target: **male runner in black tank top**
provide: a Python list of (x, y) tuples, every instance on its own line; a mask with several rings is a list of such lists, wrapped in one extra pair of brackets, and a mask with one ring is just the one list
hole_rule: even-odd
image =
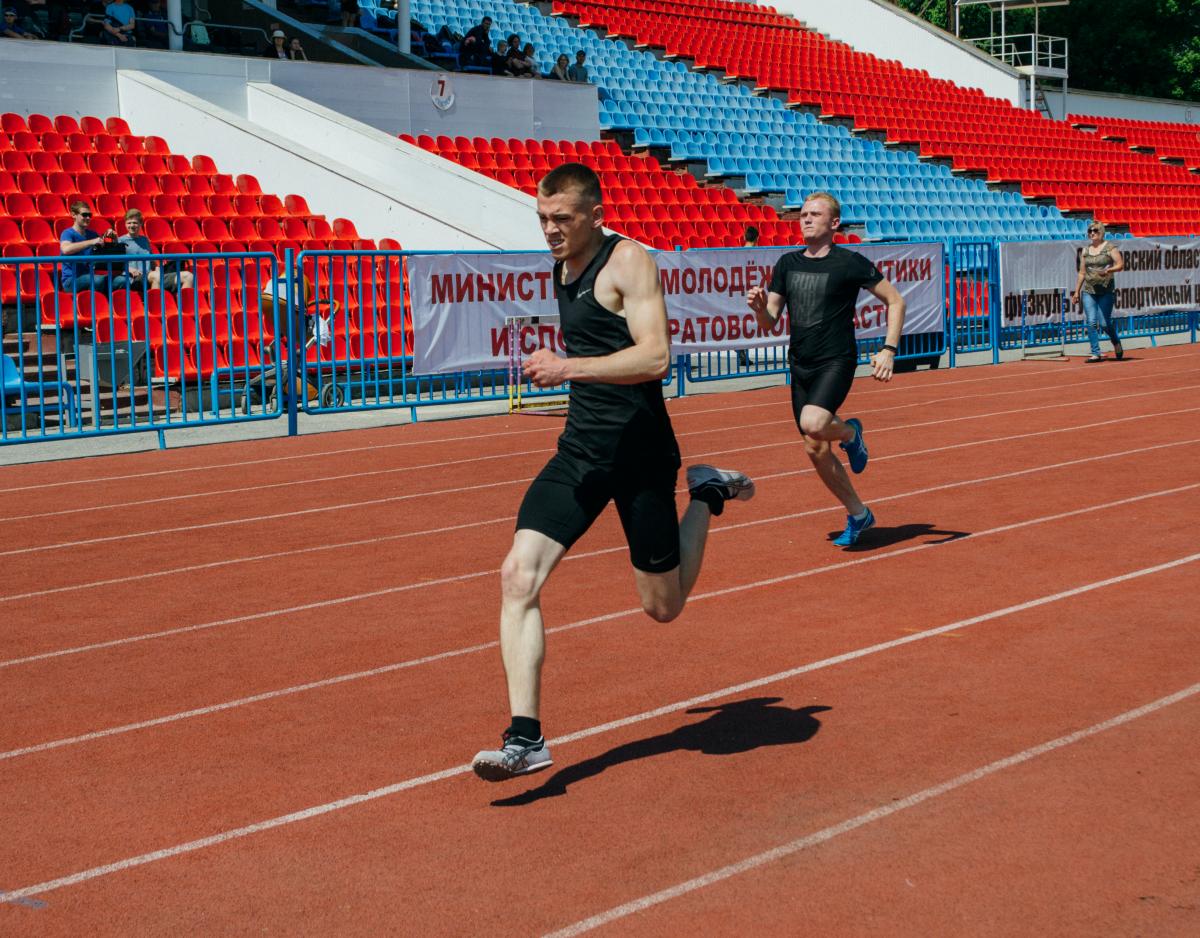
[(539, 594), (550, 572), (611, 501), (615, 502), (625, 534), (644, 611), (657, 621), (667, 622), (679, 615), (698, 576), (711, 516), (720, 514), (727, 500), (751, 498), (754, 483), (741, 473), (696, 465), (687, 471), (691, 503), (681, 520), (676, 514), (675, 487), (680, 456), (663, 398), (661, 383), (670, 366), (668, 323), (658, 270), (651, 256), (639, 244), (603, 232), (600, 183), (592, 169), (570, 162), (551, 171), (539, 183), (537, 199), (539, 221), (555, 262), (554, 279), (567, 358), (539, 349), (523, 363), (525, 375), (542, 388), (571, 382), (567, 421), (555, 455), (529, 487), (519, 511), (513, 545), (502, 566), (501, 651), (507, 679), (511, 718), (501, 749), (480, 751), (472, 762), (477, 775), (497, 782), (542, 769), (552, 764), (539, 721), (544, 635)]
[(847, 509), (846, 528), (832, 543), (844, 547), (852, 546), (875, 521), (873, 513), (859, 498), (839, 459), (830, 450), (835, 441), (847, 452), (853, 473), (861, 473), (869, 460), (860, 421), (852, 417), (843, 422), (836, 414), (849, 393), (857, 364), (854, 318), (859, 291), (865, 288), (888, 305), (887, 336), (881, 350), (872, 358), (873, 378), (886, 382), (891, 378), (906, 311), (905, 300), (866, 257), (833, 244), (833, 232), (840, 223), (840, 204), (831, 194), (820, 192), (809, 195), (801, 209), (801, 224), (806, 250), (786, 254), (776, 263), (770, 284), (751, 289), (746, 299), (763, 330), (773, 328), (786, 306), (790, 320), (789, 358), (793, 415), (804, 440), (806, 452), (820, 479)]

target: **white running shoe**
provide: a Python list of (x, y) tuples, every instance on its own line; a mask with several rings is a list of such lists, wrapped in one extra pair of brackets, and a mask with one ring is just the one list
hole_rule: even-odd
[(551, 755), (543, 737), (533, 741), (517, 736), (504, 734), (502, 747), (497, 750), (484, 750), (475, 755), (472, 766), (478, 776), (486, 781), (497, 782), (538, 771), (552, 765)]
[(733, 470), (722, 470), (709, 465), (700, 464), (688, 467), (687, 474), (688, 491), (693, 497), (702, 492), (713, 492), (723, 501), (751, 499), (755, 492), (755, 485), (752, 479), (740, 472)]

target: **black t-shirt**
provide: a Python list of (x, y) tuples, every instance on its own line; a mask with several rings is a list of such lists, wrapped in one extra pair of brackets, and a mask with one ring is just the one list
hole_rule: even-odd
[[(654, 380), (632, 385), (572, 381), (566, 425), (559, 441), (559, 450), (583, 460), (586, 464), (604, 470), (660, 467), (674, 469), (680, 465), (678, 449), (664, 401), (661, 381)], [(554, 266), (554, 281), (563, 338), (568, 357), (599, 357), (609, 355), (635, 344), (625, 319), (602, 306), (592, 293), (596, 279), (622, 238), (611, 234), (584, 271), (574, 282), (562, 283), (562, 262)]]
[(775, 265), (768, 291), (785, 296), (790, 328), (790, 354), (792, 361), (816, 362), (846, 358), (857, 359), (854, 320), (857, 299), (861, 289), (872, 287), (884, 279), (874, 264), (862, 255), (835, 245), (825, 257), (813, 258), (799, 251), (783, 255)]

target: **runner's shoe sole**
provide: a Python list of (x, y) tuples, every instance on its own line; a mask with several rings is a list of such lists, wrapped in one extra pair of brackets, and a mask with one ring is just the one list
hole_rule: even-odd
[(536, 742), (521, 740), (525, 745), (513, 742), (514, 737), (509, 737), (501, 749), (479, 751), (472, 761), (472, 767), (475, 774), (486, 781), (495, 782), (503, 781), (542, 770), (553, 764), (549, 750), (543, 739)]
[(752, 479), (744, 474), (735, 470), (723, 470), (703, 463), (687, 468), (687, 480), (689, 493), (693, 494), (707, 488), (714, 490), (726, 501), (751, 499), (755, 493), (755, 485)]

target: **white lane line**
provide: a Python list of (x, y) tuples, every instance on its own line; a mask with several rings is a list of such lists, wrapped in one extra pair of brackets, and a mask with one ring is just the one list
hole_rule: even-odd
[[(216, 561), (56, 587), (16, 594), (0, 595), (0, 603), (8, 602), (74, 591), (151, 579), (172, 575), (322, 551), (377, 544), (415, 536), (434, 535), (467, 528), (514, 520), (515, 515), (500, 518), (411, 532), (306, 547)], [(1130, 421), (1198, 412), (1200, 407), (1134, 415), (1097, 422), (972, 441), (873, 457), (875, 463), (898, 459), (1071, 431), (1092, 429)], [(767, 474), (755, 474), (758, 481), (811, 474), (815, 471), (810, 468)], [(744, 448), (697, 455), (693, 458), (745, 452)], [(436, 495), (440, 492), (416, 494)], [(796, 440), (789, 445), (799, 445)]]
[[(558, 426), (515, 430), (428, 439), (366, 445), (221, 463), (173, 468), (143, 472), (39, 483), (0, 489), (0, 495), (28, 491), (148, 478), (300, 460), (305, 459), (419, 446), (558, 432)], [(1015, 370), (1004, 374), (929, 383), (910, 382), (890, 387), (857, 392), (855, 397), (876, 394), (894, 394), (958, 384), (968, 384), (1028, 377), (1035, 372)], [(758, 406), (778, 406), (778, 401), (752, 405), (743, 404), (692, 411), (679, 410), (678, 417), (712, 413)], [(1198, 357), (1191, 354), (1173, 354), (1130, 362), (1123, 367), (1148, 367), (1158, 362), (1179, 358)], [(1069, 388), (1078, 382), (1064, 382), (1062, 388)]]
[(1200, 693), (1200, 683), (1098, 723), (997, 760), (936, 785), (921, 790), (805, 836), (667, 888), (620, 905), (548, 934), (544, 938), (572, 938), (607, 924), (783, 859), (951, 792), (992, 775), (1139, 719), (1189, 699)]
[[(452, 578), (407, 584), (378, 591), (349, 595), (297, 606), (268, 610), (232, 618), (136, 635), (0, 661), (0, 669), (69, 655), (73, 655), (220, 627), (226, 625), (259, 620), (306, 610), (360, 601), (378, 596), (457, 581)], [(1149, 450), (1197, 442), (1189, 440), (1069, 461), (1048, 466), (1013, 471), (992, 476), (937, 485), (910, 492), (876, 498), (873, 503), (892, 500), (965, 486), (1103, 459), (1140, 454)], [(723, 525), (711, 531), (715, 533), (775, 522), (786, 521), (841, 510), (834, 507), (824, 507), (768, 518)], [(625, 550), (625, 544), (612, 547), (567, 555), (568, 562)], [(498, 567), (493, 569), (460, 575), (460, 579), (465, 580), (499, 573)]]
[[(29, 554), (141, 538), (307, 515), (382, 504), (435, 495), (450, 494), (529, 481), (524, 478), (418, 493), (414, 493), (271, 514), (103, 536), (72, 541), (23, 547), (0, 551), (0, 557)], [(870, 432), (875, 434), (951, 424), (994, 417), (1063, 409), (1097, 403), (1107, 403), (1200, 388), (1199, 384), (1074, 402), (1059, 402), (1052, 404), (921, 422), (891, 427), (874, 428)], [(801, 441), (797, 439), (725, 450), (687, 455), (689, 459), (772, 448), (799, 446)]]
[[(850, 652), (657, 708), (550, 740), (551, 744), (562, 745), (688, 709), (752, 689), (919, 641), (951, 631), (1032, 609), (1100, 589), (1172, 569), (1200, 560), (1199, 553), (1080, 586), (974, 617)], [(246, 837), (264, 831), (303, 821), (465, 774), (471, 770), (468, 764), (456, 766), (375, 789), (187, 842), (90, 868), (8, 892), (0, 902), (10, 902), (31, 897)], [(1200, 690), (1200, 684), (1162, 700), (1174, 702)], [(1113, 720), (1137, 718), (1127, 714)], [(1160, 701), (1148, 707), (1169, 705)], [(1098, 726), (1117, 725), (1112, 720)], [(1144, 708), (1129, 713), (1151, 712)]]
[[(431, 654), (362, 671), (348, 673), (150, 719), (32, 745), (0, 753), (0, 761), (83, 743), (189, 719), (348, 682), (366, 679), (496, 648), (499, 642), (492, 641)], [(924, 543), (858, 559), (831, 564), (786, 575), (693, 595), (689, 603), (756, 589), (822, 573), (827, 573), (910, 553), (921, 549), (974, 540), (986, 536), (1019, 528), (1132, 503), (1200, 487), (1200, 482), (1183, 488), (1141, 495), (1069, 512), (998, 527), (949, 541)], [(548, 635), (640, 614), (640, 607), (608, 613), (547, 629)], [(497, 574), (496, 569), (431, 582), (423, 585), (433, 585)], [(625, 549), (619, 546), (579, 555), (576, 559)], [(979, 479), (941, 487), (977, 484)], [(801, 514), (817, 514), (827, 509), (822, 509)], [(740, 526), (747, 526), (763, 522), (748, 522)], [(908, 494), (889, 497), (903, 498)]]
[[(141, 506), (189, 501), (205, 498), (224, 498), (235, 495), (294, 487), (325, 485), (329, 483), (429, 470), (438, 470), (475, 463), (510, 459), (553, 452), (553, 448), (541, 448), (420, 464), (382, 468), (300, 479), (258, 483), (249, 485), (100, 504), (85, 505), (45, 512), (0, 517), (0, 524), (105, 511), (122, 510)], [(794, 424), (794, 419), (787, 418), (676, 433), (677, 439), (710, 434), (735, 432)], [(859, 416), (876, 415), (890, 412), (930, 407), (951, 401), (967, 399), (960, 398), (938, 398), (892, 406), (856, 411)], [(1044, 390), (1061, 390), (1061, 385), (973, 395), (970, 399), (1029, 393)], [(1145, 375), (1071, 383), (1072, 388), (1083, 385), (1115, 383), (1134, 380), (1145, 380)], [(1191, 372), (1180, 371), (1156, 375), (1154, 377), (1170, 377)], [(778, 402), (771, 402), (771, 406), (779, 406)], [(748, 407), (762, 405), (742, 405)]]
[(394, 503), (439, 495), (456, 494), (529, 482), (533, 477), (526, 477), (430, 491), (398, 495), (263, 515), (230, 519), (100, 537), (62, 543), (19, 548), (0, 552), (0, 557), (43, 552), (59, 549), (193, 531), (218, 528), (249, 523), (276, 520), (349, 509), (357, 509), (377, 505)]

